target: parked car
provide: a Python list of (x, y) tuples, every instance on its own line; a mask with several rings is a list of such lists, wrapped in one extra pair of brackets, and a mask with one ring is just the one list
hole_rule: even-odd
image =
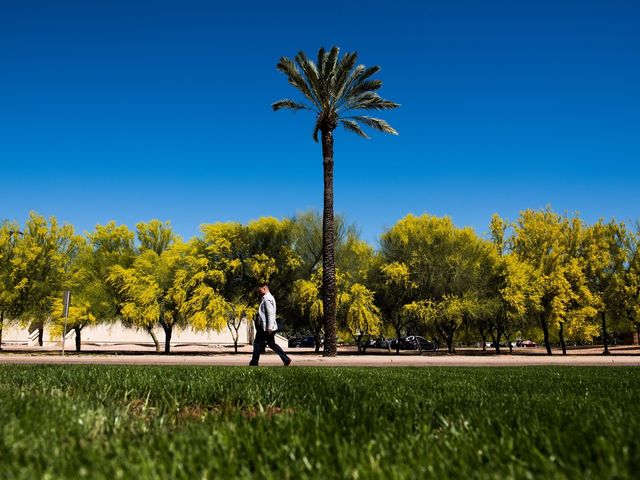
[(372, 348), (386, 348), (384, 349), (390, 348), (391, 345), (393, 340), (389, 339), (380, 338), (375, 340), (370, 343), (369, 347)]
[(398, 345), (401, 350), (417, 350), (419, 349), (429, 351), (434, 351), (438, 350), (439, 346), (436, 342), (429, 341), (423, 337), (419, 336), (415, 336), (411, 336), (403, 337), (398, 340), (395, 339), (391, 340), (391, 348), (396, 349)]
[[(316, 345), (315, 338), (312, 336), (303, 336), (289, 339), (288, 344), (288, 348), (311, 347), (315, 347)], [(320, 344), (321, 346), (323, 342), (321, 338)]]
[(516, 344), (518, 347), (529, 348), (537, 347), (537, 344), (534, 342), (530, 340), (520, 340), (522, 341), (517, 341)]

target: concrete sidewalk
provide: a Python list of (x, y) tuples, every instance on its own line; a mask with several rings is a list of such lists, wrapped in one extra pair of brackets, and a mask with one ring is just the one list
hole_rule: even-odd
[[(361, 355), (350, 352), (344, 352), (335, 357), (324, 357), (311, 351), (287, 350), (293, 361), (291, 366), (358, 367), (418, 367), (451, 366), (469, 367), (480, 366), (536, 366), (547, 365), (570, 366), (640, 366), (640, 349), (628, 349), (616, 350), (610, 355), (592, 352), (573, 353), (566, 355), (555, 353), (551, 357), (542, 352), (495, 355), (491, 353), (476, 352), (450, 355), (442, 352), (423, 354), (415, 352), (403, 352), (399, 355), (379, 352)], [(200, 365), (223, 366), (247, 366), (250, 359), (249, 352), (232, 353), (182, 352), (167, 355), (142, 352), (104, 352), (68, 353), (63, 357), (60, 352), (48, 351), (31, 351), (17, 352), (0, 352), (0, 364), (101, 364), (142, 365)], [(282, 363), (277, 355), (269, 352), (261, 357), (261, 366), (280, 367)]]

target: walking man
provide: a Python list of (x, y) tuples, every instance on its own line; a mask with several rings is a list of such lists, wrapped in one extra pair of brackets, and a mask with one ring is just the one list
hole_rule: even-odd
[(261, 352), (265, 343), (274, 351), (279, 355), (285, 366), (290, 366), (291, 360), (282, 349), (275, 341), (275, 334), (278, 329), (276, 321), (276, 300), (270, 292), (268, 284), (265, 283), (259, 286), (258, 290), (261, 300), (255, 320), (256, 333), (253, 346), (253, 355), (249, 365), (252, 366), (258, 366)]

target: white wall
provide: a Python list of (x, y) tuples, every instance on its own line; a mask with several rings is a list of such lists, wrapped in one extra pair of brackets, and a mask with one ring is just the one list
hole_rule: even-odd
[[(128, 328), (118, 321), (110, 324), (88, 326), (82, 329), (81, 340), (83, 345), (133, 345), (154, 346), (153, 340), (146, 330)], [(183, 345), (228, 346), (233, 346), (233, 339), (228, 327), (219, 332), (211, 331), (195, 331), (189, 327), (185, 328), (175, 327), (172, 334), (171, 346)], [(37, 346), (37, 335), (35, 331), (30, 334), (28, 326), (10, 325), (5, 324), (2, 333), (2, 344), (6, 346), (11, 344), (20, 345)], [(249, 345), (253, 342), (253, 325), (245, 320), (238, 330), (238, 346)], [(49, 334), (45, 324), (44, 346), (57, 347), (62, 345), (62, 337), (52, 338)], [(75, 332), (71, 329), (67, 334), (65, 343), (68, 350), (75, 349)], [(161, 327), (156, 327), (153, 331), (164, 349), (165, 334)], [(287, 339), (276, 335), (276, 342), (283, 348), (287, 348)]]

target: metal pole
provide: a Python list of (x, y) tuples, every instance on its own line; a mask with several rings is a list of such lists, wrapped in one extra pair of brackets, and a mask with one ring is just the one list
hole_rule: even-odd
[(62, 344), (62, 355), (65, 356), (65, 345), (67, 329), (67, 323), (68, 319), (70, 302), (71, 298), (70, 290), (66, 290), (64, 293), (63, 302), (63, 312), (65, 320), (64, 322), (64, 326)]

